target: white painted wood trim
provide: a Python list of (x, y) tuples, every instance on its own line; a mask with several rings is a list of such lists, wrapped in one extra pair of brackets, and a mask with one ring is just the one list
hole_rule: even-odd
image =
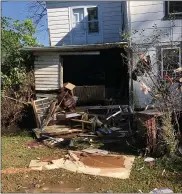
[(66, 55), (64, 56), (69, 55), (100, 55), (100, 51), (92, 51), (88, 52), (63, 52), (59, 54), (63, 56)]
[[(69, 7), (68, 12), (69, 10), (69, 19), (70, 17), (69, 21), (70, 25), (69, 24), (70, 28), (70, 37), (71, 43), (72, 45), (73, 36), (71, 32), (72, 30), (72, 15), (73, 9), (82, 8), (84, 9), (84, 26), (86, 30), (86, 44), (88, 44), (88, 24), (87, 26), (88, 22), (88, 15), (87, 8), (92, 8), (97, 7), (98, 9), (98, 17), (99, 27), (99, 31), (98, 35), (101, 37), (101, 41), (102, 43), (104, 42), (103, 27), (102, 11), (102, 9), (100, 5), (100, 4), (96, 5), (92, 5), (78, 6)], [(94, 34), (93, 35), (94, 37)]]
[(60, 55), (60, 59), (59, 72), (60, 74), (59, 79), (60, 77), (60, 81), (59, 84), (60, 82), (60, 87), (63, 87), (64, 80), (63, 79), (63, 69), (64, 71), (63, 66), (63, 59)]
[(70, 7), (68, 8), (69, 22), (69, 28), (70, 38), (70, 42), (72, 46), (72, 38), (73, 40), (72, 36), (72, 32), (71, 34), (72, 28), (72, 13), (71, 15), (72, 11)]

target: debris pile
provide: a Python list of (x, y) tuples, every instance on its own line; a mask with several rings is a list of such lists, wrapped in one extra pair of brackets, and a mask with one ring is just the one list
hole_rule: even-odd
[(48, 145), (52, 147), (59, 145), (63, 145), (73, 146), (73, 141), (76, 137), (80, 137), (83, 140), (87, 140), (92, 143), (96, 138), (101, 138), (105, 140), (109, 138), (110, 140), (113, 138), (115, 142), (119, 138), (126, 136), (130, 131), (131, 122), (133, 114), (131, 107), (127, 105), (118, 105), (98, 106), (76, 107), (76, 103), (78, 98), (74, 95), (74, 91), (75, 85), (71, 83), (65, 83), (63, 87), (58, 92), (57, 98), (41, 98), (36, 100), (32, 100), (32, 104), (34, 111), (36, 122), (38, 127), (32, 130), (36, 133), (36, 137), (44, 142), (44, 144)]

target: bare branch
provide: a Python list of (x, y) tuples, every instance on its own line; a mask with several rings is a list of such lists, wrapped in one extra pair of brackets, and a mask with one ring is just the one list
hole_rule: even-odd
[(45, 17), (47, 16), (46, 2), (42, 1), (33, 1), (35, 2), (28, 3), (28, 7), (29, 13), (28, 17), (32, 19), (34, 24), (35, 24), (36, 28), (39, 25), (41, 25), (44, 18)]

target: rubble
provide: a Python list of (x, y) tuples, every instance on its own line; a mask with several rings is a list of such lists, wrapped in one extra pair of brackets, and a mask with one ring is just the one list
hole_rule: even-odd
[(83, 151), (68, 151), (68, 154), (63, 158), (53, 160), (49, 161), (33, 160), (30, 163), (29, 168), (33, 170), (48, 170), (61, 168), (74, 172), (87, 174), (92, 175), (103, 176), (117, 178), (121, 179), (125, 179), (129, 178), (130, 173), (135, 157), (133, 156), (117, 155), (113, 155), (100, 150), (96, 150), (91, 153), (88, 153), (88, 149), (87, 152)]
[[(81, 146), (82, 151), (68, 151), (68, 154), (64, 158), (54, 159), (47, 161), (43, 161), (39, 159), (30, 161), (29, 168), (33, 170), (47, 170), (61, 168), (80, 173), (119, 178), (124, 179), (129, 177), (130, 171), (134, 160), (134, 156), (112, 155), (107, 151), (100, 149), (94, 149), (94, 146), (98, 143), (107, 143), (120, 141), (131, 131), (130, 126), (130, 120), (133, 116), (133, 112), (130, 106), (126, 105), (91, 106), (83, 107), (76, 107), (76, 98), (73, 91), (76, 85), (69, 83), (65, 83), (63, 88), (60, 88), (57, 98), (55, 99), (44, 98), (32, 101), (32, 105), (34, 109), (35, 116), (37, 124), (37, 128), (33, 129), (37, 138), (50, 148), (64, 146), (73, 150), (79, 148), (79, 143), (88, 145), (86, 146)], [(100, 110), (101, 114), (97, 114)]]
[[(32, 104), (34, 111), (37, 124), (37, 128), (33, 129), (38, 139), (43, 139), (45, 144), (51, 146), (55, 146), (59, 143), (70, 142), (66, 144), (68, 145), (73, 138), (81, 137), (84, 139), (85, 137), (90, 138), (90, 137), (97, 138), (110, 137), (114, 138), (117, 137), (121, 138), (126, 136), (130, 129), (130, 125), (128, 122), (127, 131), (125, 127), (126, 123), (122, 124), (123, 121), (131, 122), (129, 121), (131, 120), (127, 118), (133, 115), (132, 109), (127, 105), (92, 106), (82, 107), (76, 108), (76, 98), (73, 91), (76, 86), (71, 83), (65, 83), (63, 87), (58, 92), (57, 99), (42, 98), (32, 101)], [(96, 114), (93, 114), (94, 110), (108, 112), (108, 110), (112, 110), (110, 114), (100, 116)], [(112, 122), (118, 117), (119, 118), (118, 123), (123, 126), (115, 127)], [(88, 113), (91, 111), (93, 113)], [(62, 138), (61, 140), (57, 138)]]

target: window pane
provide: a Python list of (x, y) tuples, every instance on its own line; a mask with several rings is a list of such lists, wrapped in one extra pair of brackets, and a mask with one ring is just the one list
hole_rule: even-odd
[(97, 22), (89, 22), (88, 25), (88, 32), (91, 33), (98, 33), (99, 31), (99, 23)]
[(74, 22), (79, 22), (83, 21), (84, 17), (84, 9), (82, 8), (76, 8), (78, 9), (73, 9), (73, 16)]
[(169, 1), (169, 13), (182, 13), (182, 1)]
[(180, 63), (179, 58), (180, 60), (179, 55), (179, 48), (175, 48), (177, 49), (164, 49), (163, 52), (163, 69), (169, 71), (173, 70), (179, 67), (179, 61)]
[(76, 29), (73, 30), (82, 31), (84, 30), (84, 9), (82, 8), (75, 8), (77, 9), (73, 9), (73, 18), (72, 27)]
[(92, 8), (89, 8), (87, 9), (88, 13), (88, 21), (98, 20), (98, 8), (96, 7)]

